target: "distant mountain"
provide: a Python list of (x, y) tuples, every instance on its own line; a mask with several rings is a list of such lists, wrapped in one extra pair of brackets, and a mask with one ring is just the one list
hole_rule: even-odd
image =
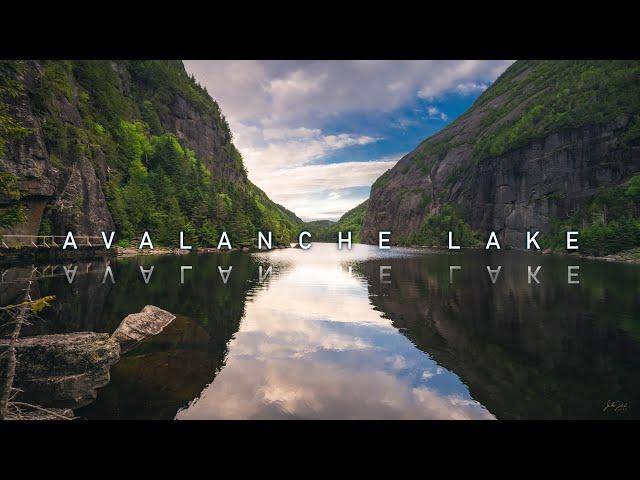
[[(149, 230), (155, 243), (176, 244), (179, 231), (184, 230), (189, 241), (197, 245), (215, 245), (222, 231), (227, 230), (233, 244), (249, 244), (258, 230), (272, 230), (276, 239), (283, 243), (295, 239), (302, 221), (291, 212), (271, 201), (268, 196), (249, 181), (241, 156), (233, 144), (229, 127), (216, 102), (188, 75), (181, 61), (29, 61), (0, 61), (0, 218), (4, 233), (45, 234), (63, 235), (68, 231), (81, 235), (100, 235), (100, 231), (116, 229), (120, 240), (126, 242)], [(23, 218), (17, 215), (16, 207), (20, 207)], [(22, 198), (16, 199), (16, 191), (22, 192)]]
[(352, 243), (358, 243), (361, 241), (360, 232), (364, 217), (367, 207), (368, 201), (365, 201), (344, 214), (337, 222), (323, 220), (305, 223), (305, 229), (312, 233), (312, 238), (314, 241), (327, 242), (336, 242), (338, 238), (338, 232), (342, 231), (346, 239), (346, 232), (352, 231)]
[(378, 179), (373, 185), (362, 229), (362, 240), (367, 243), (376, 243), (378, 230), (390, 230), (393, 244), (447, 245), (447, 230), (454, 230), (458, 239), (468, 244), (487, 239), (489, 231), (496, 231), (503, 245), (526, 248), (526, 231), (541, 230), (541, 243), (552, 247), (563, 243), (562, 231), (579, 229), (581, 250), (604, 253), (640, 245), (639, 198), (640, 178), (633, 179), (640, 170), (640, 61), (517, 61), (475, 101), (471, 108), (448, 126), (423, 142)]
[(305, 228), (309, 229), (330, 227), (336, 224), (337, 223), (336, 221), (328, 220), (317, 220), (313, 221), (305, 222)]

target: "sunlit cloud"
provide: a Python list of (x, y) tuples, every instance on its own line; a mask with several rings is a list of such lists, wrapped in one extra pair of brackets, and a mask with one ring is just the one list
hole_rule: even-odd
[(466, 82), (467, 83), (461, 83), (456, 86), (456, 91), (462, 95), (468, 95), (476, 93), (480, 93), (487, 89), (490, 83)]
[[(447, 95), (469, 96), (478, 94), (513, 62), (509, 61), (458, 61), (185, 61), (186, 67), (217, 101), (228, 120), (237, 146), (243, 156), (251, 180), (266, 191), (269, 196), (301, 216), (318, 218), (329, 212), (337, 212), (339, 216), (365, 199), (366, 195), (336, 196), (335, 187), (349, 175), (337, 175), (336, 169), (314, 169), (303, 171), (298, 169), (335, 162), (335, 155), (348, 156), (355, 148), (360, 153), (352, 159), (370, 161), (375, 164), (368, 170), (361, 166), (350, 172), (356, 178), (343, 188), (369, 187), (377, 177), (373, 172), (383, 173), (378, 145), (382, 143), (394, 145), (395, 137), (369, 133), (355, 118), (365, 119), (376, 114), (376, 125), (387, 127), (396, 134), (401, 134), (427, 120), (436, 125), (444, 125), (450, 117), (441, 104), (431, 106), (420, 119), (393, 114), (417, 101), (433, 101)], [(316, 208), (309, 208), (309, 199), (301, 196), (313, 194)], [(343, 157), (339, 168), (348, 169), (353, 162), (345, 162)], [(349, 126), (338, 127), (347, 117), (351, 118)], [(384, 155), (401, 148), (386, 148)], [(326, 183), (334, 183), (328, 192)], [(317, 203), (324, 198), (325, 206)], [(288, 177), (286, 185), (281, 180)], [(310, 175), (320, 176), (311, 180)]]
[(302, 127), (293, 129), (275, 128), (263, 129), (259, 127), (239, 123), (234, 133), (236, 143), (243, 155), (252, 179), (258, 184), (267, 186), (262, 180), (279, 171), (288, 171), (294, 168), (311, 163), (335, 151), (349, 147), (366, 145), (374, 142), (378, 139), (370, 136), (345, 133), (336, 135), (332, 134), (326, 135), (319, 129), (310, 129)]
[(325, 164), (305, 165), (288, 169), (279, 170), (269, 176), (264, 178), (258, 186), (272, 192), (272, 197), (276, 202), (287, 205), (295, 211), (297, 215), (306, 220), (321, 219), (337, 220), (344, 212), (368, 198), (370, 185), (383, 173), (394, 166), (403, 153), (390, 157), (364, 162), (349, 162)]

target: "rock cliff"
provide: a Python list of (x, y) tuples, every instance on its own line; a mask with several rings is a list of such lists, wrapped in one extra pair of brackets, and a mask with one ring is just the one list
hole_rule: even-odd
[(496, 231), (502, 244), (525, 249), (527, 230), (549, 232), (555, 219), (565, 219), (584, 208), (598, 193), (623, 184), (640, 171), (640, 62), (615, 62), (525, 61), (515, 63), (487, 90), (478, 98), (470, 109), (450, 125), (426, 140), (378, 179), (372, 188), (362, 231), (363, 243), (376, 243), (378, 230), (390, 230), (393, 243), (417, 243), (415, 235), (428, 218), (439, 215), (445, 205), (454, 205), (471, 228), (486, 239), (490, 231)]
[[(216, 102), (186, 73), (181, 61), (33, 61), (0, 61), (0, 174), (15, 175), (26, 217), (24, 221), (0, 232), (7, 234), (64, 234), (69, 230), (78, 235), (95, 235), (115, 229), (124, 236), (136, 237), (146, 230), (167, 230), (166, 238), (173, 238), (178, 229), (204, 231), (199, 243), (211, 244), (221, 229), (229, 230), (231, 238), (239, 240), (252, 228), (271, 227), (279, 240), (290, 236), (293, 225), (301, 222), (292, 213), (275, 204), (249, 181), (240, 155), (233, 145), (229, 128)], [(0, 193), (0, 208), (12, 203)]]

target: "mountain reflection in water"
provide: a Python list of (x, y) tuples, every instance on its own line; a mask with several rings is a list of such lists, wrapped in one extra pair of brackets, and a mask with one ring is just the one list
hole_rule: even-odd
[(177, 419), (245, 418), (492, 418), (491, 414), (470, 396), (467, 388), (456, 375), (441, 368), (393, 327), (392, 322), (370, 307), (366, 277), (349, 273), (346, 261), (362, 261), (376, 250), (358, 245), (350, 252), (338, 251), (335, 245), (317, 243), (310, 252), (295, 250), (269, 253), (269, 260), (275, 263), (282, 261), (287, 265), (265, 289), (257, 293), (247, 302), (245, 316), (237, 333), (229, 344), (226, 366), (194, 402), (178, 413)]
[[(59, 333), (83, 330), (112, 332), (123, 317), (151, 303), (178, 316), (162, 333), (127, 353), (111, 370), (111, 383), (98, 391), (97, 401), (75, 413), (88, 418), (266, 419), (275, 418), (341, 419), (346, 418), (488, 419), (537, 418), (640, 418), (640, 336), (639, 301), (640, 267), (534, 254), (511, 252), (489, 254), (483, 251), (433, 252), (395, 248), (383, 251), (361, 244), (340, 251), (335, 244), (314, 243), (310, 250), (288, 249), (256, 254), (221, 254), (145, 257), (112, 261), (115, 284), (103, 283), (104, 265), (97, 262), (70, 284), (64, 275), (38, 281), (37, 295), (54, 294), (58, 300), (26, 334)], [(578, 265), (580, 285), (567, 283), (567, 266)], [(2, 304), (10, 302), (17, 284), (2, 284)], [(534, 270), (540, 265), (539, 282), (528, 283), (527, 265)], [(486, 269), (503, 265), (494, 285)], [(139, 270), (154, 265), (148, 285)], [(220, 271), (233, 267), (225, 284)], [(191, 265), (181, 283), (181, 265)], [(14, 268), (4, 278), (20, 278)], [(606, 408), (613, 401), (625, 408)]]

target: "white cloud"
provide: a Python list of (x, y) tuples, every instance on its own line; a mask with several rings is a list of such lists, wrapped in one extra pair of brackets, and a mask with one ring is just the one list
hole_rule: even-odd
[(263, 136), (264, 140), (279, 140), (302, 139), (317, 137), (321, 135), (322, 131), (319, 129), (313, 129), (302, 127), (296, 128), (267, 128), (263, 130)]
[[(468, 95), (493, 81), (512, 62), (508, 61), (464, 61), (186, 61), (185, 66), (209, 92), (219, 104), (229, 122), (235, 143), (243, 156), (251, 179), (271, 197), (300, 215), (299, 204), (309, 216), (323, 212), (335, 212), (339, 202), (324, 190), (313, 190), (318, 198), (327, 195), (325, 208), (312, 211), (305, 206), (305, 199), (291, 194), (297, 191), (309, 192), (312, 184), (323, 185), (332, 182), (334, 190), (343, 180), (351, 185), (368, 186), (374, 181), (381, 166), (381, 159), (369, 167), (358, 165), (353, 172), (335, 173), (348, 165), (343, 163), (340, 167), (296, 170), (301, 167), (310, 167), (342, 149), (371, 144), (381, 139), (361, 132), (347, 131), (329, 134), (325, 129), (346, 114), (375, 115), (391, 112), (420, 98), (432, 100), (446, 93)], [(448, 116), (435, 107), (430, 107), (426, 116), (446, 121)], [(359, 203), (355, 196), (349, 200), (342, 195), (344, 212)], [(393, 123), (394, 128), (405, 129), (414, 121), (402, 119)], [(338, 179), (326, 175), (341, 175)], [(288, 179), (286, 186), (280, 179)], [(354, 174), (355, 180), (346, 179)], [(321, 175), (315, 180), (311, 175)]]
[[(225, 366), (192, 402), (177, 413), (176, 419), (245, 419), (278, 418), (341, 419), (493, 419), (493, 415), (472, 397), (467, 387), (454, 373), (446, 371), (399, 333), (381, 313), (371, 308), (366, 283), (354, 273), (347, 270), (347, 264), (366, 258), (369, 253), (354, 246), (353, 250), (338, 250), (336, 245), (313, 244), (311, 249), (319, 249), (320, 255), (304, 255), (304, 261), (291, 261), (291, 251), (275, 251), (268, 254), (269, 262), (287, 264), (269, 281), (268, 290), (257, 289), (247, 303), (240, 328), (229, 343)], [(437, 369), (445, 378), (439, 383), (430, 381), (433, 375), (424, 375)]]
[[(267, 193), (272, 200), (285, 206), (306, 220), (323, 218), (337, 220), (341, 215), (366, 199), (369, 191), (364, 192), (381, 174), (395, 164), (402, 154), (369, 161), (321, 164), (317, 163), (329, 154), (348, 147), (371, 144), (378, 139), (370, 136), (349, 134), (325, 135), (320, 129), (302, 128), (262, 128), (238, 124), (235, 134), (235, 142), (242, 153), (252, 181)], [(345, 190), (360, 188), (357, 194)]]
[(443, 121), (444, 121), (448, 120), (448, 116), (444, 113), (440, 111), (437, 107), (433, 106), (428, 106), (427, 111), (429, 118), (435, 119), (439, 119)]
[(260, 124), (265, 128), (278, 125), (290, 128), (316, 126), (319, 120), (350, 112), (388, 112), (405, 104), (418, 96), (422, 98), (433, 98), (450, 91), (454, 91), (457, 85), (472, 82), (490, 83), (512, 62), (471, 60), (453, 61), (389, 61), (185, 61), (186, 67), (207, 89), (218, 102), (233, 127), (236, 122)]
[(462, 95), (469, 95), (482, 92), (488, 88), (489, 83), (466, 82), (464, 83), (459, 83), (456, 87), (456, 91)]
[(324, 164), (306, 165), (284, 170), (277, 171), (266, 180), (271, 188), (291, 194), (298, 194), (303, 195), (317, 191), (336, 188), (350, 188), (368, 186), (389, 168), (393, 167), (402, 154), (398, 154), (391, 157), (363, 162), (358, 161)]
[(261, 180), (259, 187), (272, 192), (272, 199), (277, 202), (286, 205), (304, 220), (323, 219), (337, 220), (341, 215), (363, 201), (368, 197), (368, 187), (383, 173), (394, 166), (397, 161), (403, 154), (393, 156), (365, 162), (349, 162), (325, 164), (305, 165), (288, 169), (279, 170)]
[(238, 123), (233, 131), (236, 145), (242, 154), (252, 180), (259, 185), (266, 185), (265, 180), (283, 170), (287, 170), (316, 161), (335, 151), (352, 146), (365, 145), (375, 142), (376, 138), (370, 136), (345, 133), (334, 135), (325, 135), (321, 130), (302, 127), (288, 129), (284, 128), (262, 128), (255, 126)]

